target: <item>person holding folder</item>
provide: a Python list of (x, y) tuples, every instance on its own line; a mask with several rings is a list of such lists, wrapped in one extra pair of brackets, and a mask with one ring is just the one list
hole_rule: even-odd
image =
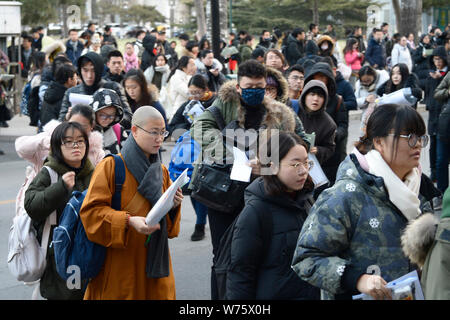
[[(122, 208), (120, 212), (111, 208), (111, 202), (114, 191), (114, 178), (115, 162), (112, 157), (107, 157), (96, 167), (87, 193), (81, 209), (80, 214), (88, 239), (107, 248), (104, 266), (98, 275), (89, 282), (84, 299), (89, 300), (105, 299), (112, 300), (163, 299), (168, 300), (175, 299), (175, 284), (167, 239), (178, 236), (180, 228), (180, 210), (183, 197), (180, 188), (176, 192), (172, 209), (154, 226), (147, 225), (145, 219), (150, 210), (171, 184), (168, 170), (160, 161), (158, 152), (167, 134), (163, 117), (154, 107), (143, 106), (134, 113), (132, 120), (131, 134), (124, 144), (120, 155), (124, 162), (126, 173), (125, 182), (122, 188), (121, 200)], [(146, 245), (149, 234), (151, 237)]]

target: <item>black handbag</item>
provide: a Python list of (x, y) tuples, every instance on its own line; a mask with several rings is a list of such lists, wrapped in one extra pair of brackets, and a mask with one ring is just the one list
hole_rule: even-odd
[[(202, 203), (209, 208), (218, 211), (232, 213), (244, 207), (244, 190), (250, 183), (232, 180), (229, 178), (233, 164), (202, 163), (198, 165), (197, 171), (191, 183), (191, 197), (196, 200)], [(212, 113), (221, 131), (225, 126), (224, 121), (219, 109), (212, 105), (208, 110)]]
[(232, 213), (244, 206), (244, 190), (249, 184), (249, 183), (232, 180), (231, 181), (230, 176), (232, 165), (228, 164), (218, 164), (214, 163), (210, 165), (204, 164), (200, 164), (197, 172), (192, 183), (193, 189), (191, 193), (191, 197), (207, 206), (207, 207), (217, 211)]

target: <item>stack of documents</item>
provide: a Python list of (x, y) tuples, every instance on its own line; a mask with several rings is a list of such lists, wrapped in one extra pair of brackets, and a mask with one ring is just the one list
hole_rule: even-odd
[(173, 208), (174, 202), (174, 197), (178, 188), (182, 188), (190, 180), (187, 174), (189, 169), (185, 169), (181, 175), (172, 184), (164, 193), (152, 208), (147, 215), (146, 220), (146, 224), (149, 226), (154, 226), (159, 223), (160, 220)]
[[(417, 272), (418, 271), (413, 271), (403, 276), (388, 283), (386, 287), (390, 289), (392, 293), (392, 300), (424, 300), (424, 297)], [(366, 294), (362, 294), (353, 296), (353, 300), (374, 300), (372, 297)]]

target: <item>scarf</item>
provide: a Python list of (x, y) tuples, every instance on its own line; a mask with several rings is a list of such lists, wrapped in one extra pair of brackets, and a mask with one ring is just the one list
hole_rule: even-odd
[(420, 201), (418, 197), (420, 188), (421, 176), (420, 170), (417, 168), (412, 169), (410, 173), (406, 176), (405, 181), (403, 181), (396, 175), (385, 161), (377, 150), (372, 150), (365, 155), (369, 168), (370, 173), (376, 176), (382, 177), (388, 193), (390, 201), (398, 208), (408, 221), (414, 220), (421, 213), (420, 206)]
[[(121, 153), (124, 159), (126, 166), (139, 184), (137, 191), (154, 206), (162, 194), (162, 188), (163, 180), (161, 163), (158, 155), (152, 155), (149, 160), (137, 144), (133, 136), (131, 134), (124, 143)], [(148, 278), (160, 278), (169, 276), (169, 263), (168, 236), (165, 216), (159, 223), (161, 228), (153, 233), (151, 235), (147, 250), (147, 258), (146, 273)]]
[(374, 92), (376, 89), (376, 87), (378, 83), (379, 78), (379, 74), (377, 71), (376, 76), (373, 83), (368, 86), (361, 86), (364, 88), (370, 93)]
[(214, 95), (213, 92), (212, 92), (208, 90), (209, 91), (206, 91), (204, 95), (200, 100), (200, 101), (204, 102), (210, 100), (213, 96)]

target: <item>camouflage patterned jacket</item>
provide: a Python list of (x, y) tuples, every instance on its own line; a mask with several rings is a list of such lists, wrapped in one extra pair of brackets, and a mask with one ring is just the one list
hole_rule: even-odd
[[(322, 299), (349, 299), (352, 295), (360, 293), (356, 289), (356, 283), (361, 274), (376, 272), (388, 282), (405, 274), (416, 268), (403, 254), (401, 244), (401, 234), (408, 221), (390, 201), (382, 179), (367, 172), (362, 168), (355, 154), (350, 154), (341, 164), (338, 171), (336, 184), (322, 193), (312, 208), (299, 236), (297, 246), (292, 263), (293, 270), (304, 280), (322, 289)], [(431, 207), (422, 201), (422, 212), (431, 211)]]

